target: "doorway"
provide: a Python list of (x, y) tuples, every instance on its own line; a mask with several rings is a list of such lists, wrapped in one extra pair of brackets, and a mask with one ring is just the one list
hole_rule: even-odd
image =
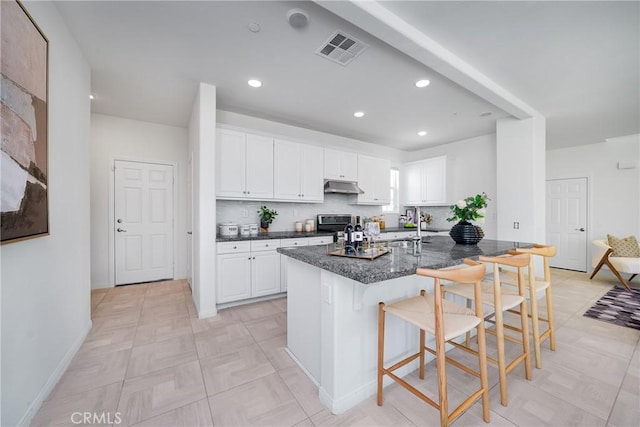
[(114, 160), (114, 235), (115, 285), (147, 282), (165, 279), (172, 279), (174, 275), (173, 265), (174, 243), (174, 169), (173, 165), (120, 160)]
[(546, 223), (547, 228), (546, 237), (547, 243), (557, 247), (557, 255), (550, 259), (550, 266), (558, 268), (586, 272), (587, 264), (587, 232), (588, 220), (587, 216), (588, 206), (588, 178), (573, 178), (569, 179), (547, 180), (546, 185)]

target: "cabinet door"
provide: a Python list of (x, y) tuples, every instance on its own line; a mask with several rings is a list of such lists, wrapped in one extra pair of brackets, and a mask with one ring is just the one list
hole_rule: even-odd
[(274, 196), (276, 199), (291, 200), (300, 200), (301, 188), (300, 176), (302, 167), (301, 160), (301, 144), (282, 140), (275, 140), (274, 145)]
[(366, 156), (358, 155), (358, 185), (365, 193), (358, 195), (357, 202), (361, 204), (384, 205), (390, 203), (390, 187), (389, 183), (390, 167), (390, 161)]
[(330, 149), (324, 149), (324, 179), (348, 181), (355, 181), (358, 179), (357, 172), (357, 153), (348, 152)]
[(302, 166), (300, 170), (300, 192), (302, 201), (313, 202), (324, 202), (324, 196), (323, 163), (323, 149), (319, 147), (307, 145), (301, 145), (300, 150), (300, 163)]
[(216, 133), (216, 196), (223, 198), (227, 197), (232, 198), (246, 198), (245, 173), (245, 161), (246, 153), (245, 134), (243, 133), (224, 129), (218, 129)]
[(272, 199), (274, 196), (274, 185), (273, 178), (274, 174), (273, 149), (273, 139), (261, 136), (246, 134), (246, 195), (248, 198), (264, 200), (265, 199)]
[(447, 202), (446, 197), (446, 157), (438, 157), (425, 161), (424, 167), (424, 202), (430, 204), (444, 204)]
[(422, 195), (423, 185), (423, 168), (421, 164), (409, 164), (404, 167), (401, 182), (404, 204), (410, 206), (420, 205), (423, 199)]
[(250, 298), (251, 294), (251, 257), (250, 253), (240, 253), (238, 254), (227, 254), (217, 255), (217, 303), (223, 303)]
[(252, 253), (251, 292), (251, 296), (256, 297), (274, 294), (280, 292), (280, 254), (274, 251)]

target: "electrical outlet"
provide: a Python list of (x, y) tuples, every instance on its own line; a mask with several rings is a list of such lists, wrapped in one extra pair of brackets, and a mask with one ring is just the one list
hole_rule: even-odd
[(248, 218), (248, 209), (242, 209), (242, 217), (244, 218)]
[(514, 222), (513, 224), (513, 228), (515, 229), (519, 229), (519, 222)]

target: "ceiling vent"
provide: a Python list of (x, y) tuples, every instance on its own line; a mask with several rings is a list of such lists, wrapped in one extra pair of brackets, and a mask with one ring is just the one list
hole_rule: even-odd
[(367, 45), (344, 32), (336, 31), (315, 53), (341, 65), (345, 66), (367, 49)]

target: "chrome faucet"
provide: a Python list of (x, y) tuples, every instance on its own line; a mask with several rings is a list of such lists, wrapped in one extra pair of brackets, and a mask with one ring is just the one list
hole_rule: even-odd
[(420, 255), (421, 253), (422, 240), (420, 226), (420, 207), (416, 206), (414, 214), (414, 221), (418, 221), (417, 228), (417, 235), (412, 238), (413, 248), (413, 255), (416, 256)]

